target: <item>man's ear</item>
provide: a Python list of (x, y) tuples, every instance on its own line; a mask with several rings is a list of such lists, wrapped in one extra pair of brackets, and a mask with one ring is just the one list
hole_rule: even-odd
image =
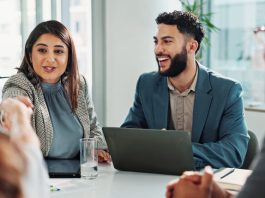
[(1, 116), (0, 117), (1, 117), (0, 130), (1, 132), (8, 133), (10, 130), (10, 126), (7, 120), (5, 119)]
[(4, 124), (3, 122), (1, 126), (3, 131), (5, 132), (10, 130), (10, 128), (9, 123), (8, 125), (5, 121)]
[(196, 40), (192, 40), (188, 42), (188, 50), (187, 51), (191, 53), (194, 53), (195, 54), (197, 49), (198, 49), (199, 44), (198, 43)]

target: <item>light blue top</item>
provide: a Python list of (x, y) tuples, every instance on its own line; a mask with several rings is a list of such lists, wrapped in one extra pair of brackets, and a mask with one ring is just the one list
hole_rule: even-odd
[(41, 84), (46, 104), (48, 108), (53, 128), (54, 131), (53, 136), (52, 144), (47, 157), (58, 158), (73, 158), (78, 154), (79, 150), (79, 142), (83, 135), (83, 128), (78, 119), (73, 112), (72, 113), (69, 101), (64, 89), (60, 80), (58, 83), (54, 84), (43, 83)]

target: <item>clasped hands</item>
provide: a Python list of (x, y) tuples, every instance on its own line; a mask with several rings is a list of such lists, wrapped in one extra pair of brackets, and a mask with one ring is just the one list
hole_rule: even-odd
[(190, 171), (186, 172), (178, 179), (172, 181), (168, 183), (166, 193), (166, 197), (169, 198), (229, 198), (233, 196), (227, 191), (226, 191), (219, 186), (213, 179), (213, 172), (211, 168), (212, 167), (207, 166), (204, 171), (204, 173)]

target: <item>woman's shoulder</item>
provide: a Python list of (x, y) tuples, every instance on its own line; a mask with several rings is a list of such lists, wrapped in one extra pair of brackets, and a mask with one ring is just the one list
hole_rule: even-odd
[(80, 75), (80, 90), (82, 90), (83, 91), (88, 89), (88, 86), (86, 78), (82, 75)]
[(10, 77), (9, 78), (6, 82), (3, 89), (11, 88), (12, 87), (18, 87), (24, 89), (34, 89), (34, 88), (33, 84), (29, 81), (25, 74), (21, 72), (18, 72), (18, 73)]
[(26, 83), (30, 83), (31, 85), (31, 83), (28, 79), (24, 73), (20, 72), (18, 72), (18, 73), (10, 77), (9, 78), (7, 81), (7, 82), (11, 82), (15, 84)]
[(87, 81), (85, 77), (83, 77), (85, 76), (80, 74), (80, 84), (83, 85), (87, 85)]

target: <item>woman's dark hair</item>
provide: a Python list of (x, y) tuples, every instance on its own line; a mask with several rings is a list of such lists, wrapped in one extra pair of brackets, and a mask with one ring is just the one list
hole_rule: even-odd
[(79, 91), (80, 84), (80, 80), (77, 61), (76, 52), (73, 40), (70, 33), (67, 29), (63, 24), (59, 22), (54, 20), (49, 21), (43, 22), (37, 25), (30, 34), (26, 42), (25, 47), (24, 56), (21, 64), (18, 70), (26, 75), (33, 85), (37, 85), (40, 81), (39, 77), (34, 71), (33, 66), (31, 60), (32, 49), (35, 42), (44, 34), (51, 34), (57, 37), (67, 46), (68, 50), (68, 58), (67, 67), (65, 73), (61, 77), (62, 82), (67, 84), (67, 91), (70, 98), (71, 108), (74, 112), (77, 107), (77, 99)]
[(204, 36), (204, 32), (203, 27), (198, 18), (193, 14), (189, 12), (178, 11), (174, 11), (169, 13), (165, 12), (160, 14), (159, 15), (156, 19), (156, 23), (159, 24), (176, 25), (179, 31), (184, 34), (192, 36), (198, 43), (198, 48), (196, 51), (196, 52), (199, 50), (200, 46), (200, 44)]
[(11, 141), (10, 142), (10, 137), (4, 134), (0, 133), (0, 168), (1, 172), (0, 177), (0, 198), (24, 198), (24, 196), (22, 188), (22, 183), (21, 183), (24, 172), (25, 174), (26, 168), (26, 160), (23, 154), (19, 148), (18, 149), (18, 145)]

